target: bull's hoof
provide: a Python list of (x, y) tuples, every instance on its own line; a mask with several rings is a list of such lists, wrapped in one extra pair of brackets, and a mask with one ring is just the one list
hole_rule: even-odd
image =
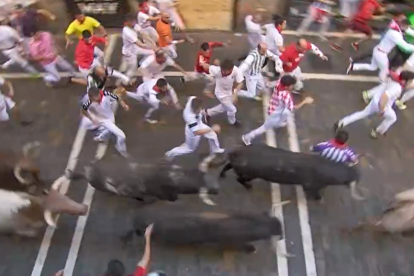
[(243, 246), (243, 251), (247, 254), (253, 254), (257, 252), (257, 251), (256, 247), (250, 244)]

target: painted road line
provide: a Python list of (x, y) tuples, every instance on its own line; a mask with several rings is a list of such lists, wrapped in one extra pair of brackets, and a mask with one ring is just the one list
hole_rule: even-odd
[[(299, 213), (299, 219), (301, 231), (302, 241), (303, 248), (306, 268), (306, 276), (317, 276), (316, 262), (315, 257), (313, 246), (313, 242), (310, 223), (309, 218), (309, 213), (307, 205), (307, 200), (303, 190), (302, 186), (296, 185), (297, 205)], [(288, 117), (287, 126), (288, 133), (289, 139), (289, 147), (291, 151), (296, 152), (300, 152), (298, 137), (296, 129), (294, 113), (291, 114), (293, 115)]]
[[(55, 230), (55, 228), (49, 227), (46, 230), (46, 231), (39, 250), (31, 276), (40, 276), (42, 272), (47, 256)], [(72, 147), (67, 166), (66, 167), (65, 172), (69, 170), (74, 170), (77, 164), (79, 155), (82, 149), (87, 130), (83, 128), (79, 126), (79, 127), (74, 143)], [(105, 53), (105, 58), (109, 60), (113, 52), (117, 37), (110, 37), (110, 41), (107, 50)], [(62, 194), (66, 194), (68, 190), (70, 185), (70, 180), (65, 178), (65, 181), (62, 185), (59, 192)]]
[[(64, 271), (64, 276), (72, 276), (76, 263), (82, 240), (91, 208), (95, 189), (88, 182), (88, 186), (83, 200), (83, 204), (89, 206), (89, 212), (84, 216), (78, 217), (76, 226), (68, 256), (65, 266)], [(98, 146), (97, 151), (95, 157), (96, 160), (102, 159), (106, 152), (108, 147), (108, 143), (102, 144), (101, 142)], [(121, 71), (126, 69), (126, 63), (122, 62), (119, 70)], [(113, 106), (114, 114), (116, 114), (118, 108), (118, 104)]]
[[(280, 185), (276, 183), (270, 183), (271, 187), (271, 196), (272, 206), (271, 215), (278, 218), (281, 221), (283, 234), (285, 232), (283, 211), (283, 206), (279, 205), (281, 201), (281, 196)], [(280, 255), (286, 252), (286, 234), (284, 240), (278, 241), (272, 238), (272, 244), (276, 253), (279, 249), (283, 252), (278, 252), (277, 257), (278, 276), (288, 276), (288, 265), (287, 258)], [(275, 133), (273, 129), (266, 131), (266, 141), (267, 145), (273, 147), (277, 147)], [(267, 113), (269, 100), (269, 93), (263, 93), (262, 103), (263, 107), (263, 115), (265, 121), (268, 115)]]
[[(331, 74), (306, 73), (302, 73), (303, 79), (332, 80), (342, 81), (361, 82), (379, 82), (378, 77), (374, 76), (351, 75)], [(28, 73), (13, 73), (1, 74), (0, 72), (0, 77), (8, 79), (31, 79), (32, 75)], [(181, 77), (185, 75), (178, 71), (167, 71), (162, 74), (167, 77)], [(71, 75), (68, 73), (60, 73), (59, 75), (62, 77), (68, 77)], [(188, 71), (187, 74), (193, 73), (192, 71)], [(135, 76), (141, 76), (139, 73)], [(46, 75), (43, 72), (42, 75)]]

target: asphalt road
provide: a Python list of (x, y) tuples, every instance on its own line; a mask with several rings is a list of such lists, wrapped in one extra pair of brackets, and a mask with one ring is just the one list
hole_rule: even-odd
[[(379, 240), (364, 234), (351, 237), (343, 234), (340, 229), (354, 225), (363, 217), (375, 215), (382, 211), (394, 193), (410, 188), (413, 177), (410, 165), (414, 155), (414, 135), (411, 131), (414, 115), (410, 107), (403, 112), (398, 112), (398, 120), (385, 138), (376, 141), (370, 140), (369, 133), (370, 127), (378, 122), (377, 118), (362, 121), (349, 127), (351, 135), (350, 144), (359, 152), (367, 153), (367, 157), (360, 163), (363, 176), (361, 185), (369, 191), (368, 200), (359, 202), (352, 200), (347, 188), (338, 187), (326, 189), (324, 203), (307, 202), (312, 239), (302, 240), (303, 225), (296, 202), (296, 194), (294, 188), (282, 187), (281, 191), (283, 200), (291, 199), (292, 203), (283, 207), (287, 251), (297, 256), (288, 260), (289, 276), (307, 276), (306, 262), (313, 259), (302, 248), (312, 240), (318, 276), (410, 275), (413, 270), (413, 241), (409, 239), (391, 239), (386, 237)], [(35, 119), (34, 125), (24, 128), (8, 122), (0, 125), (0, 142), (5, 147), (20, 150), (25, 143), (36, 140), (42, 142), (43, 148), (39, 159), (42, 169), (42, 176), (52, 182), (62, 174), (67, 163), (79, 122), (78, 100), (85, 91), (83, 87), (75, 85), (66, 86), (56, 89), (47, 88), (41, 80), (12, 80), (16, 93), (16, 102), (21, 104), (23, 116)], [(332, 58), (326, 64), (310, 54), (300, 66), (305, 73), (318, 73), (321, 79), (309, 80), (305, 82), (306, 91), (315, 98), (315, 103), (296, 112), (296, 124), (299, 144), (302, 151), (307, 151), (310, 145), (330, 138), (333, 123), (342, 117), (364, 107), (360, 92), (375, 85), (375, 83), (326, 80), (326, 76), (344, 73), (348, 56), (355, 54), (350, 51), (342, 55), (331, 53), (327, 45), (317, 40), (311, 40)], [(131, 271), (143, 253), (143, 242), (138, 242), (124, 248), (118, 239), (128, 228), (134, 209), (139, 208), (138, 202), (117, 198), (96, 191), (72, 275), (91, 276), (102, 274), (108, 261), (113, 258), (122, 259)], [(258, 253), (250, 255), (234, 252), (222, 252), (212, 249), (175, 249), (153, 245), (151, 268), (165, 270), (168, 275), (278, 275), (279, 265), (270, 241), (257, 242)], [(128, 99), (131, 109), (128, 113), (120, 109), (117, 113), (117, 122), (127, 135), (128, 151), (139, 162), (151, 162), (161, 158), (166, 151), (182, 143), (184, 138), (182, 114), (164, 106), (160, 113), (163, 123), (157, 126), (148, 126), (142, 122), (145, 106)], [(253, 191), (249, 192), (239, 185), (231, 172), (222, 183), (223, 192), (213, 199), (221, 206), (238, 210), (268, 211), (271, 207), (271, 192), (269, 183), (256, 180)], [(43, 236), (37, 239), (16, 241), (10, 237), (0, 236), (0, 246), (3, 253), (0, 262), (0, 275), (31, 275)], [(75, 217), (61, 216), (40, 275), (47, 276), (64, 267), (68, 258), (77, 221)], [(263, 120), (262, 103), (241, 99), (238, 106), (238, 116), (242, 123), (241, 129), (235, 129), (227, 125), (225, 115), (213, 119), (222, 126), (223, 130), (219, 137), (224, 148), (231, 148), (240, 141), (240, 135), (260, 125)], [(203, 34), (196, 37), (197, 41), (232, 41), (232, 49), (216, 49), (214, 56), (218, 58), (228, 57), (234, 59), (245, 53), (245, 38), (221, 34)], [(177, 77), (170, 77), (169, 81), (175, 88), (182, 103), (189, 95), (200, 95), (202, 90), (201, 83), (180, 84)], [(188, 71), (192, 71), (197, 45), (180, 45), (178, 62)], [(97, 146), (88, 134), (85, 140), (77, 167), (79, 171), (95, 154)], [(204, 141), (197, 153), (177, 159), (180, 164), (194, 166), (209, 149)], [(67, 195), (79, 201), (83, 201), (87, 183), (72, 182)], [(276, 130), (276, 140), (279, 147), (288, 149), (294, 137), (285, 129)], [(117, 69), (120, 65), (121, 42), (119, 38), (111, 59), (111, 65)], [(111, 144), (104, 157), (115, 162), (119, 158)], [(198, 197), (181, 197), (190, 207), (200, 204)], [(215, 100), (206, 99), (206, 106), (215, 105)], [(73, 55), (69, 49), (66, 55), (70, 61)], [(261, 137), (255, 143), (265, 143), (265, 137)], [(285, 39), (292, 42), (296, 37), (290, 36)]]

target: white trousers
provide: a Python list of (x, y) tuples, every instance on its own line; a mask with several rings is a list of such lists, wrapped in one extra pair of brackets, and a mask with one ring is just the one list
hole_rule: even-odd
[(178, 56), (176, 49), (176, 48), (175, 44), (172, 44), (162, 48), (165, 53), (173, 59), (176, 59)]
[(145, 49), (140, 47), (136, 47), (134, 53), (130, 52), (123, 52), (123, 60), (125, 63), (127, 67), (126, 71), (126, 75), (130, 78), (134, 77), (137, 73), (138, 65), (138, 60), (139, 56), (143, 56), (145, 57), (154, 54), (154, 51), (149, 49)]
[(220, 104), (214, 107), (207, 110), (207, 114), (210, 116), (214, 116), (221, 113), (226, 112), (227, 114), (228, 120), (230, 124), (234, 124), (236, 121), (236, 116), (237, 109), (234, 104), (233, 102), (233, 98), (232, 96), (228, 96), (223, 98), (218, 99), (220, 102)]
[[(375, 96), (366, 107), (364, 110), (356, 112), (340, 120), (340, 125), (346, 126), (360, 120), (368, 117), (379, 112), (379, 102), (380, 96)], [(387, 105), (384, 111), (384, 119), (381, 123), (376, 129), (376, 132), (382, 135), (396, 122), (397, 118), (396, 114), (391, 105)]]
[(249, 76), (251, 75), (245, 76), (247, 90), (240, 90), (239, 92), (239, 96), (243, 97), (252, 98), (258, 95), (258, 91), (259, 92), (266, 88), (265, 87), (265, 82), (263, 77), (260, 73), (259, 75)]
[(19, 65), (26, 71), (33, 74), (38, 73), (38, 72), (34, 67), (30, 65), (28, 61), (22, 57), (20, 53), (19, 48), (15, 47), (7, 50), (3, 50), (2, 52), (9, 60), (2, 65), (2, 69), (7, 69), (11, 66), (15, 64)]
[[(298, 32), (302, 33), (308, 31), (308, 30), (310, 26), (316, 19), (318, 15), (319, 11), (312, 5), (311, 4), (308, 8), (307, 15), (303, 20), (299, 28), (298, 27)], [(322, 15), (321, 20), (321, 26), (319, 31), (322, 35), (328, 31), (330, 24), (330, 14), (325, 14), (327, 15)]]
[(405, 103), (414, 97), (414, 89), (410, 89), (410, 90), (405, 91), (401, 99), (400, 98), (400, 102), (404, 104)]
[(15, 107), (16, 103), (9, 97), (5, 96), (4, 95), (0, 93), (0, 121), (7, 121), (11, 118), (10, 117), (7, 111), (10, 110)]
[[(143, 32), (148, 35), (151, 40), (156, 43), (158, 41), (159, 37), (159, 36), (156, 30), (151, 26), (147, 26), (149, 27), (142, 28), (142, 32)], [(144, 39), (144, 42), (147, 44), (145, 45), (150, 45), (150, 43)]]
[(114, 121), (107, 119), (101, 119), (99, 125), (94, 125), (92, 121), (91, 121), (86, 117), (84, 115), (81, 121), (81, 127), (85, 128), (88, 130), (94, 130), (103, 129), (107, 131), (102, 131), (100, 135), (101, 137), (106, 136), (108, 132), (113, 134), (117, 137), (116, 148), (120, 151), (126, 151), (126, 146), (125, 142), (126, 136), (124, 132), (117, 126), (116, 125)]
[(340, 14), (348, 18), (349, 17), (354, 15), (358, 9), (359, 5), (359, 1), (351, 0), (340, 0)]
[(381, 82), (385, 82), (388, 76), (389, 70), (389, 63), (388, 56), (385, 52), (380, 51), (376, 46), (373, 51), (373, 55), (372, 57), (371, 64), (363, 63), (355, 63), (353, 66), (353, 70), (356, 71), (364, 70), (371, 71), (375, 71), (378, 69), (380, 70), (379, 74), (379, 78)]
[[(201, 137), (205, 137), (208, 141), (210, 149), (210, 153), (220, 153), (224, 152), (224, 149), (220, 148), (220, 146), (217, 135), (214, 131), (209, 132), (201, 136), (199, 135), (195, 135), (190, 129), (187, 124), (185, 127), (185, 142), (181, 145), (172, 149), (165, 154), (168, 158), (172, 158), (190, 153), (196, 150), (199, 144)], [(210, 127), (202, 123), (202, 129), (210, 129)]]
[(43, 79), (47, 82), (56, 82), (60, 81), (61, 78), (58, 69), (58, 67), (66, 71), (74, 74), (75, 70), (71, 64), (64, 59), (62, 57), (58, 56), (55, 61), (43, 66), (45, 70), (48, 74)]
[(262, 35), (257, 33), (248, 33), (247, 36), (251, 51), (257, 48), (258, 44), (265, 41), (265, 36)]
[(291, 111), (287, 110), (280, 112), (274, 112), (266, 118), (265, 122), (258, 128), (246, 134), (245, 137), (246, 141), (250, 142), (251, 141), (256, 137), (263, 134), (268, 130), (282, 127), (286, 125), (288, 117), (289, 116), (291, 115)]

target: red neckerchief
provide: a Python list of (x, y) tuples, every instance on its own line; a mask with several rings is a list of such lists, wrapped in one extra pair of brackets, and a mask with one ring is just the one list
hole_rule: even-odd
[(346, 146), (346, 144), (345, 143), (341, 143), (336, 140), (337, 139), (334, 139), (330, 140), (330, 142), (334, 147), (339, 148), (345, 148)]
[(148, 12), (150, 11), (145, 9), (148, 8), (148, 4), (147, 2), (143, 2), (140, 9), (140, 12), (147, 14), (150, 13)]
[(160, 93), (161, 92), (158, 86), (156, 85), (155, 84), (153, 88), (152, 88), (155, 92)]
[(404, 79), (403, 81), (401, 78), (401, 74), (397, 74), (396, 72), (390, 71), (389, 74), (389, 76), (391, 79), (392, 80), (399, 83), (400, 85), (404, 87), (406, 83)]
[(391, 29), (399, 32), (402, 33), (402, 31), (398, 23), (394, 20), (392, 20), (389, 25), (389, 29)]
[(282, 32), (282, 28), (281, 27), (277, 27), (276, 25), (276, 28), (281, 35)]
[(100, 97), (98, 101), (98, 102), (100, 105), (102, 101), (104, 96), (103, 91), (104, 90), (100, 90)]
[(282, 91), (285, 91), (286, 89), (287, 88), (283, 85), (282, 85), (280, 81), (276, 84), (276, 87), (275, 88), (278, 94)]

